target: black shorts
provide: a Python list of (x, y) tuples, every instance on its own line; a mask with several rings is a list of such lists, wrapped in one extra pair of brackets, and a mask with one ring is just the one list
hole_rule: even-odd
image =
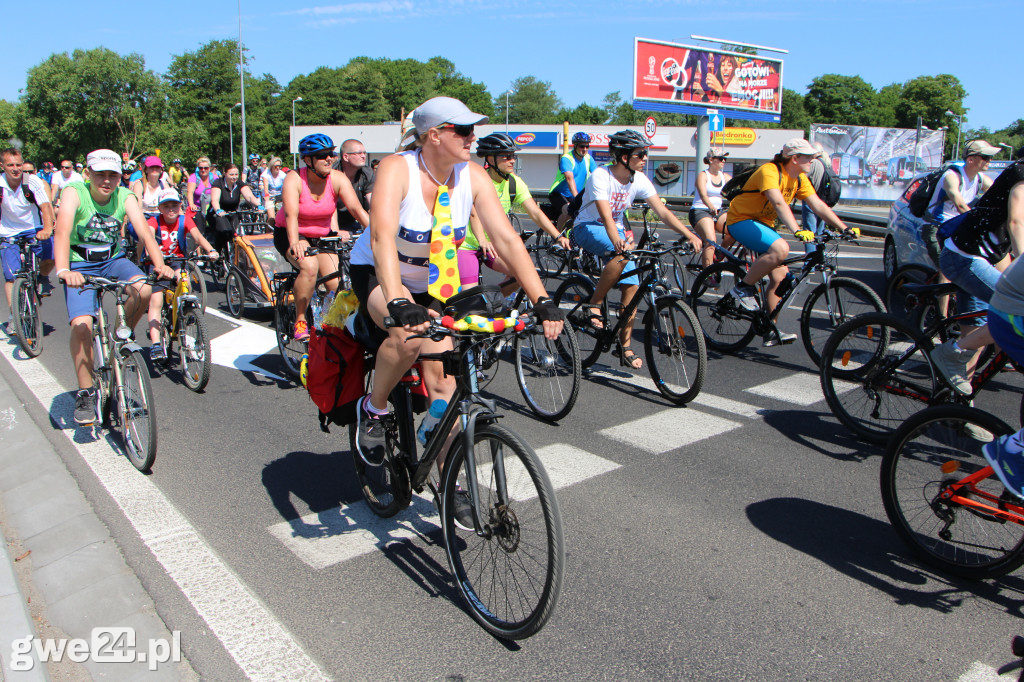
[[(288, 258), (289, 244), (287, 233), (287, 229), (283, 227), (275, 227), (273, 233), (273, 243), (276, 249), (283, 257)], [(319, 238), (305, 237), (300, 236), (300, 239), (307, 241), (311, 247), (316, 247), (319, 242)]]
[[(375, 274), (375, 268), (371, 265), (351, 265), (349, 274), (352, 285), (352, 289), (359, 301), (359, 313), (370, 319), (367, 307), (367, 302), (370, 294), (379, 284)], [(442, 303), (424, 291), (423, 293), (412, 293), (413, 302), (441, 313), (443, 308)]]
[(697, 223), (703, 218), (710, 218), (714, 224), (716, 217), (706, 208), (691, 208), (688, 213), (688, 219), (691, 226), (696, 227)]
[(572, 197), (568, 197), (556, 192), (549, 193), (549, 200), (553, 217), (552, 220), (556, 220), (561, 213), (564, 206), (572, 201)]

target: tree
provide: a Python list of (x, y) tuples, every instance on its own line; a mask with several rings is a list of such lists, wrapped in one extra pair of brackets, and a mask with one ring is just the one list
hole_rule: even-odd
[[(550, 82), (538, 81), (534, 76), (524, 76), (512, 82), (509, 98), (508, 119), (510, 123), (524, 124), (548, 124), (559, 123), (557, 113), (562, 107), (562, 103), (552, 89)], [(500, 120), (506, 117), (506, 104), (505, 94), (503, 93), (494, 98), (495, 119)]]
[(584, 102), (580, 104), (574, 109), (569, 109), (564, 107), (557, 112), (556, 118), (560, 121), (567, 121), (571, 124), (578, 125), (598, 125), (603, 124), (607, 117), (604, 109), (590, 105)]
[(941, 74), (937, 76), (921, 76), (906, 82), (903, 86), (899, 101), (895, 106), (896, 122), (902, 128), (916, 128), (918, 123), (917, 118), (921, 117), (923, 125), (935, 129), (946, 124), (948, 118), (945, 112), (949, 110), (958, 113), (964, 112), (963, 99), (968, 95), (957, 77), (947, 74)]
[(475, 82), (457, 71), (453, 63), (446, 59), (439, 57), (434, 57), (428, 61), (428, 66), (434, 69), (436, 94), (455, 98), (465, 103), (472, 111), (493, 117), (495, 113), (492, 97), (483, 83)]
[(812, 122), (811, 117), (807, 112), (805, 108), (805, 97), (797, 92), (783, 88), (782, 104), (779, 127), (786, 129), (795, 129), (808, 132)]
[(16, 128), (17, 104), (9, 101), (0, 99), (0, 143), (7, 147), (7, 141), (16, 137)]
[(844, 76), (836, 74), (826, 74), (815, 78), (809, 86), (803, 101), (804, 109), (813, 122), (828, 123), (837, 123), (851, 125), (871, 125), (876, 106), (877, 94), (873, 87), (858, 76)]
[(896, 114), (896, 108), (899, 103), (903, 90), (903, 85), (898, 83), (894, 83), (884, 87), (878, 91), (873, 112), (871, 125), (879, 127), (896, 127), (897, 123)]

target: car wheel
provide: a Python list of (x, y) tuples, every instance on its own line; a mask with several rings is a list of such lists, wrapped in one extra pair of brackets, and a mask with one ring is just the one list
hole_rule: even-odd
[(887, 281), (891, 279), (895, 273), (898, 265), (895, 245), (892, 238), (887, 238), (884, 245), (883, 262), (883, 272), (884, 276)]

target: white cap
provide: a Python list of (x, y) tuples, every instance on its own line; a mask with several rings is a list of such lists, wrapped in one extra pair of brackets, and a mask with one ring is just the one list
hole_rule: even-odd
[(158, 205), (169, 202), (174, 202), (181, 203), (181, 198), (175, 189), (171, 188), (164, 188), (158, 195)]
[(120, 156), (114, 151), (107, 149), (98, 149), (87, 155), (87, 164), (91, 171), (112, 171), (120, 174), (122, 170), (122, 161)]
[(487, 122), (488, 116), (472, 112), (462, 101), (449, 97), (439, 96), (426, 101), (412, 112), (414, 126), (418, 134), (422, 135), (430, 129), (447, 123), (458, 125), (474, 125)]

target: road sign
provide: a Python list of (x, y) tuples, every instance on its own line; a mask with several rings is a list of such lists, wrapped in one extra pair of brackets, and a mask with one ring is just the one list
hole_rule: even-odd
[(709, 109), (707, 113), (709, 117), (709, 132), (724, 132), (724, 125), (725, 117), (716, 110)]
[(657, 124), (655, 118), (651, 116), (648, 116), (645, 123), (644, 131), (647, 138), (652, 140), (656, 133), (657, 129)]

